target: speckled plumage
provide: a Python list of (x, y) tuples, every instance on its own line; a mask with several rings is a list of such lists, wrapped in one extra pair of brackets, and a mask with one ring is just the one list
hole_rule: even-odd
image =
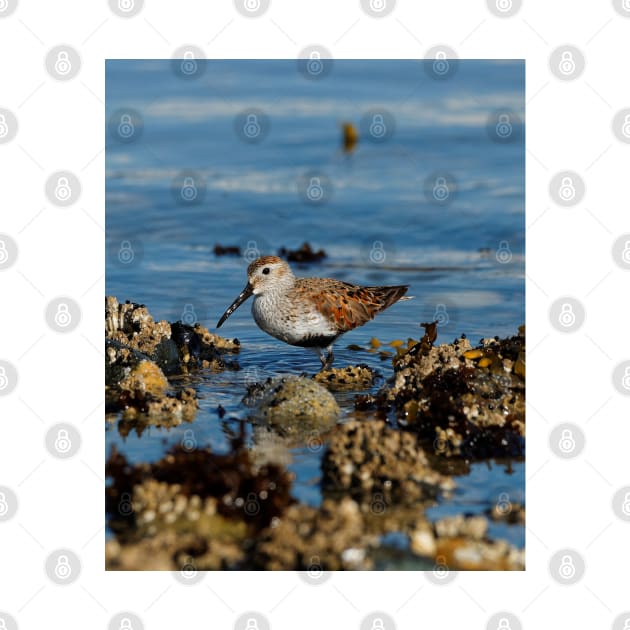
[(323, 367), (329, 367), (333, 360), (332, 345), (339, 336), (373, 319), (376, 315), (402, 298), (408, 289), (408, 285), (367, 287), (353, 285), (339, 280), (327, 278), (296, 278), (286, 262), (276, 256), (264, 256), (253, 261), (247, 269), (248, 282), (245, 288), (219, 320), (217, 328), (251, 295), (255, 296), (252, 308), (253, 317), (260, 328), (269, 334), (291, 345), (314, 348), (320, 356)]

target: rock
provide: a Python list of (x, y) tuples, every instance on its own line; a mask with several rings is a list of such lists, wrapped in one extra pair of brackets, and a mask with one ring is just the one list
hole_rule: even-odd
[(325, 430), (335, 423), (340, 413), (340, 409), (333, 395), (323, 386), (309, 378), (294, 376), (286, 376), (267, 380), (264, 384), (251, 385), (243, 403), (252, 408), (252, 416), (267, 423), (285, 435), (309, 435), (314, 431)]
[(366, 550), (378, 546), (378, 537), (367, 533), (363, 516), (357, 503), (347, 496), (339, 500), (325, 499), (319, 509), (301, 504), (292, 505), (262, 533), (256, 545), (253, 561), (258, 568), (269, 570), (343, 570), (355, 569), (365, 570), (373, 567)]
[(327, 388), (332, 391), (339, 391), (368, 389), (372, 387), (376, 384), (382, 383), (382, 375), (377, 371), (364, 364), (360, 364), (356, 366), (348, 366), (344, 368), (333, 368), (321, 371), (314, 375), (313, 379)]
[(384, 410), (394, 406), (399, 419), (410, 430), (417, 432), (425, 445), (431, 444), (436, 454), (449, 457), (480, 458), (502, 456), (523, 456), (525, 445), (525, 401), (524, 358), (525, 346), (524, 329), (519, 329), (519, 335), (504, 339), (485, 339), (474, 349), (465, 337), (436, 347), (426, 343), (408, 344), (408, 350), (398, 349), (399, 356), (394, 359), (395, 373), (392, 386), (383, 388), (376, 399), (357, 401), (362, 410), (370, 404)]
[(384, 421), (376, 420), (364, 422), (353, 420), (345, 424), (337, 426), (331, 433), (327, 450), (322, 460), (323, 482), (324, 490), (349, 491), (356, 495), (368, 495), (370, 502), (375, 492), (380, 494), (384, 503), (390, 501), (415, 501), (435, 498), (441, 490), (451, 490), (455, 486), (452, 478), (441, 474), (430, 467), (427, 457), (419, 443), (417, 436), (409, 432), (388, 428)]

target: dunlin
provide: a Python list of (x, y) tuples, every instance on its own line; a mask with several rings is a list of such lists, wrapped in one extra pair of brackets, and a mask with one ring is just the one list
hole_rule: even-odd
[(248, 281), (243, 290), (218, 321), (217, 328), (246, 300), (253, 294), (252, 314), (258, 326), (272, 336), (291, 345), (315, 349), (319, 355), (323, 369), (330, 367), (334, 358), (332, 346), (339, 336), (373, 319), (375, 315), (401, 299), (411, 299), (404, 296), (409, 285), (368, 287), (353, 285), (339, 280), (327, 278), (296, 278), (288, 264), (277, 256), (263, 256), (253, 261), (247, 269)]

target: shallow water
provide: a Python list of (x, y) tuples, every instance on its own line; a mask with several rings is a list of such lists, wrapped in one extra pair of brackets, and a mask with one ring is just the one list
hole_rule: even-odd
[[(398, 303), (365, 326), (345, 335), (335, 346), (336, 366), (363, 361), (390, 377), (391, 365), (373, 354), (350, 351), (347, 344), (366, 345), (374, 335), (384, 342), (422, 335), (418, 323), (441, 318), (439, 343), (465, 333), (474, 345), (482, 336), (513, 335), (524, 319), (524, 130), (524, 66), (521, 62), (461, 61), (453, 77), (435, 81), (419, 61), (334, 61), (330, 75), (318, 81), (305, 79), (293, 61), (208, 61), (201, 76), (185, 78), (167, 61), (110, 61), (107, 65), (107, 113), (132, 107), (141, 116), (142, 134), (132, 142), (120, 142), (109, 126), (107, 134), (107, 294), (145, 304), (156, 319), (195, 319), (211, 329), (245, 284), (246, 257), (214, 257), (214, 244), (238, 245), (248, 257), (276, 252), (281, 247), (298, 248), (304, 240), (329, 254), (322, 264), (293, 267), (298, 275), (330, 276), (360, 284), (409, 284), (414, 300)], [(114, 443), (134, 462), (159, 459), (168, 446), (187, 438), (220, 452), (228, 447), (225, 431), (247, 412), (240, 403), (247, 382), (282, 373), (315, 372), (320, 366), (315, 353), (285, 345), (258, 330), (245, 303), (221, 328), (222, 335), (241, 339), (240, 371), (197, 375), (192, 382), (202, 400), (195, 422), (169, 430), (149, 428), (140, 436), (120, 437), (113, 424), (107, 429), (107, 449)], [(430, 511), (431, 519), (458, 512), (477, 513), (494, 504), (502, 491), (513, 501), (524, 502), (524, 463), (514, 463), (509, 475), (502, 464), (476, 463), (459, 482), (453, 497)], [(294, 496), (313, 505), (319, 502), (319, 455), (305, 447), (289, 450), (290, 468), (297, 474)], [(349, 121), (364, 130), (363, 113), (384, 110), (389, 133), (381, 143), (363, 138), (349, 156), (340, 150), (340, 122)], [(260, 111), (266, 137), (255, 145), (243, 140), (239, 115), (250, 107)], [(512, 142), (497, 142), (492, 128), (498, 110), (511, 112)], [(524, 527), (492, 524), (490, 534), (524, 545)], [(307, 203), (303, 191), (315, 176), (324, 190), (324, 203)], [(448, 203), (441, 205), (431, 194), (438, 176), (452, 184)], [(192, 204), (181, 198), (184, 177), (192, 177), (197, 196)], [(134, 251), (131, 264), (120, 263), (121, 245)], [(339, 398), (345, 414), (352, 408), (352, 395)], [(496, 251), (509, 249), (509, 262), (501, 263)], [(223, 421), (216, 412), (220, 404), (227, 412)]]

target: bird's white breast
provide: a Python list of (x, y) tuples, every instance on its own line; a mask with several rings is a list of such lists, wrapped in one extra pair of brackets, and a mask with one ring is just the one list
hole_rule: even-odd
[(338, 334), (310, 301), (290, 301), (286, 295), (280, 295), (270, 292), (255, 297), (252, 307), (252, 314), (258, 326), (267, 333), (290, 344), (295, 344), (309, 336), (328, 336)]

